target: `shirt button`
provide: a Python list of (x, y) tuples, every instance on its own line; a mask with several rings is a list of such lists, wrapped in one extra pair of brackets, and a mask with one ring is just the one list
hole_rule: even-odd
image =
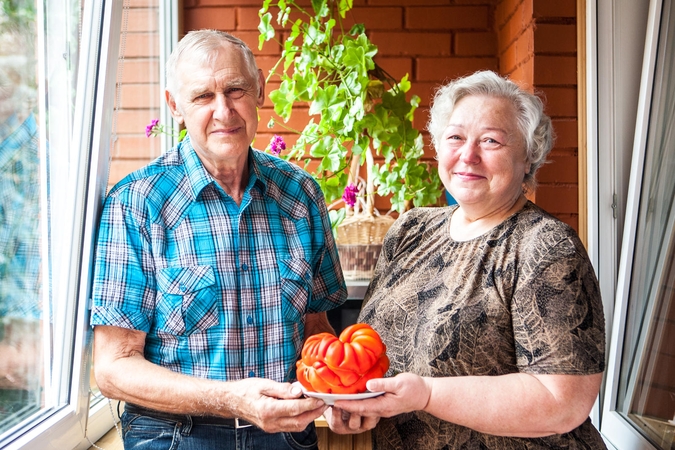
[(247, 316), (247, 319), (246, 320), (248, 324), (252, 324), (253, 322), (253, 318), (251, 316)]
[(186, 291), (186, 287), (184, 283), (180, 283), (179, 288), (180, 292), (183, 293)]
[(247, 271), (248, 269), (248, 265), (246, 264), (242, 264), (241, 268), (243, 272), (244, 271)]
[(248, 375), (250, 376), (248, 377), (255, 377), (255, 372), (252, 370), (251, 370)]

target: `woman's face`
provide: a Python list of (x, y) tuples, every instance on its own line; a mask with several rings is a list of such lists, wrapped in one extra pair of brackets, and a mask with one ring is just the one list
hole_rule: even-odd
[(439, 175), (444, 185), (461, 207), (471, 210), (479, 215), (486, 215), (505, 207), (510, 207), (521, 195), (524, 176), (530, 171), (530, 165), (526, 159), (525, 141), (517, 127), (516, 110), (510, 101), (503, 98), (473, 95), (465, 97), (458, 102), (442, 135), (438, 152)]

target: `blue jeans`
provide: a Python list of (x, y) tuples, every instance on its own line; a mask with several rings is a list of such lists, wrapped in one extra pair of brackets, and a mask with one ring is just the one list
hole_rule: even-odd
[(280, 433), (267, 433), (254, 426), (236, 429), (232, 426), (224, 425), (199, 423), (199, 417), (182, 416), (177, 420), (161, 417), (152, 417), (140, 414), (131, 414), (126, 411), (122, 414), (121, 423), (125, 450), (201, 450), (218, 449), (251, 450), (318, 450), (318, 439), (314, 423), (310, 424), (304, 431), (297, 433), (284, 432)]

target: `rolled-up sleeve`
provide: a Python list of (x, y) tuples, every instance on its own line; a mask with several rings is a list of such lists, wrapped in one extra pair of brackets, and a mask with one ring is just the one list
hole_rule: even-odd
[(148, 234), (143, 230), (144, 208), (138, 201), (133, 202), (123, 195), (115, 195), (107, 198), (102, 214), (98, 231), (93, 286), (93, 303), (91, 319), (91, 325), (109, 325), (149, 332), (152, 319), (156, 292), (151, 250)]

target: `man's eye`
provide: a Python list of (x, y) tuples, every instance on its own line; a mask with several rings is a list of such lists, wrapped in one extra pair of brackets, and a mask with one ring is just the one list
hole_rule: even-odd
[(231, 88), (226, 91), (226, 95), (230, 98), (234, 99), (238, 99), (243, 97), (246, 91), (244, 89), (240, 88)]

